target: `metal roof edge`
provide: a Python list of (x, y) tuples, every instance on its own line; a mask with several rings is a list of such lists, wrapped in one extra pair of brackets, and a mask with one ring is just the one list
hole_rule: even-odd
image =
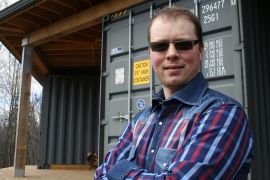
[(18, 1), (4, 9), (0, 11), (0, 22), (1, 22), (18, 13), (28, 8), (29, 8), (29, 7), (41, 2), (41, 1), (45, 1), (43, 0), (20, 0)]

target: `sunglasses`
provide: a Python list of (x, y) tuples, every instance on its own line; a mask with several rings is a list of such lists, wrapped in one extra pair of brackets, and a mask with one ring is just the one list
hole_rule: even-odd
[(165, 41), (161, 42), (150, 42), (150, 45), (149, 45), (152, 50), (152, 51), (159, 52), (163, 52), (168, 50), (170, 43), (173, 43), (176, 50), (191, 50), (195, 44), (196, 45), (199, 41), (200, 42), (199, 40), (188, 40), (184, 41), (171, 41), (163, 42)]

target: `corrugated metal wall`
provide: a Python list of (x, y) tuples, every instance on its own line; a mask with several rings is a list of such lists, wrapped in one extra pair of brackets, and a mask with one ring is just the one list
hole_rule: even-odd
[(63, 77), (50, 76), (45, 79), (43, 87), (43, 94), (41, 118), (41, 129), (39, 157), (39, 168), (48, 168), (48, 165), (53, 164), (87, 164), (86, 157), (86, 152), (97, 152), (98, 139), (98, 117), (99, 77), (81, 77), (75, 76), (71, 77), (67, 76)]
[(248, 113), (251, 125), (253, 130), (255, 143), (255, 156), (252, 169), (252, 179), (261, 180), (270, 179), (270, 113), (269, 115), (270, 107), (270, 61), (270, 42), (269, 13), (270, 9), (266, 5), (267, 1), (261, 0), (254, 1), (250, 0), (241, 0), (242, 8), (242, 13), (243, 23), (246, 64), (247, 87), (248, 99)]

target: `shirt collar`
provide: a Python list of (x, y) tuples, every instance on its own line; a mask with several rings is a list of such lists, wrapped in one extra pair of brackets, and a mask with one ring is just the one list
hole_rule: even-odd
[(152, 107), (155, 108), (159, 103), (160, 105), (163, 101), (165, 102), (169, 102), (175, 100), (181, 101), (182, 103), (190, 105), (199, 105), (201, 101), (202, 97), (204, 93), (208, 87), (208, 83), (207, 82), (203, 76), (201, 72), (199, 72), (195, 77), (195, 78), (188, 83), (185, 87), (177, 91), (173, 96), (166, 100), (165, 99), (163, 89), (160, 90), (153, 98), (152, 103)]

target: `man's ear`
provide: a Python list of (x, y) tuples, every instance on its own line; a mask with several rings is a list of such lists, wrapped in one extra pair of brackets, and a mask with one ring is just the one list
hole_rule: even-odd
[(199, 47), (200, 55), (200, 60), (204, 59), (203, 58), (204, 52), (204, 45), (202, 44), (201, 43)]

